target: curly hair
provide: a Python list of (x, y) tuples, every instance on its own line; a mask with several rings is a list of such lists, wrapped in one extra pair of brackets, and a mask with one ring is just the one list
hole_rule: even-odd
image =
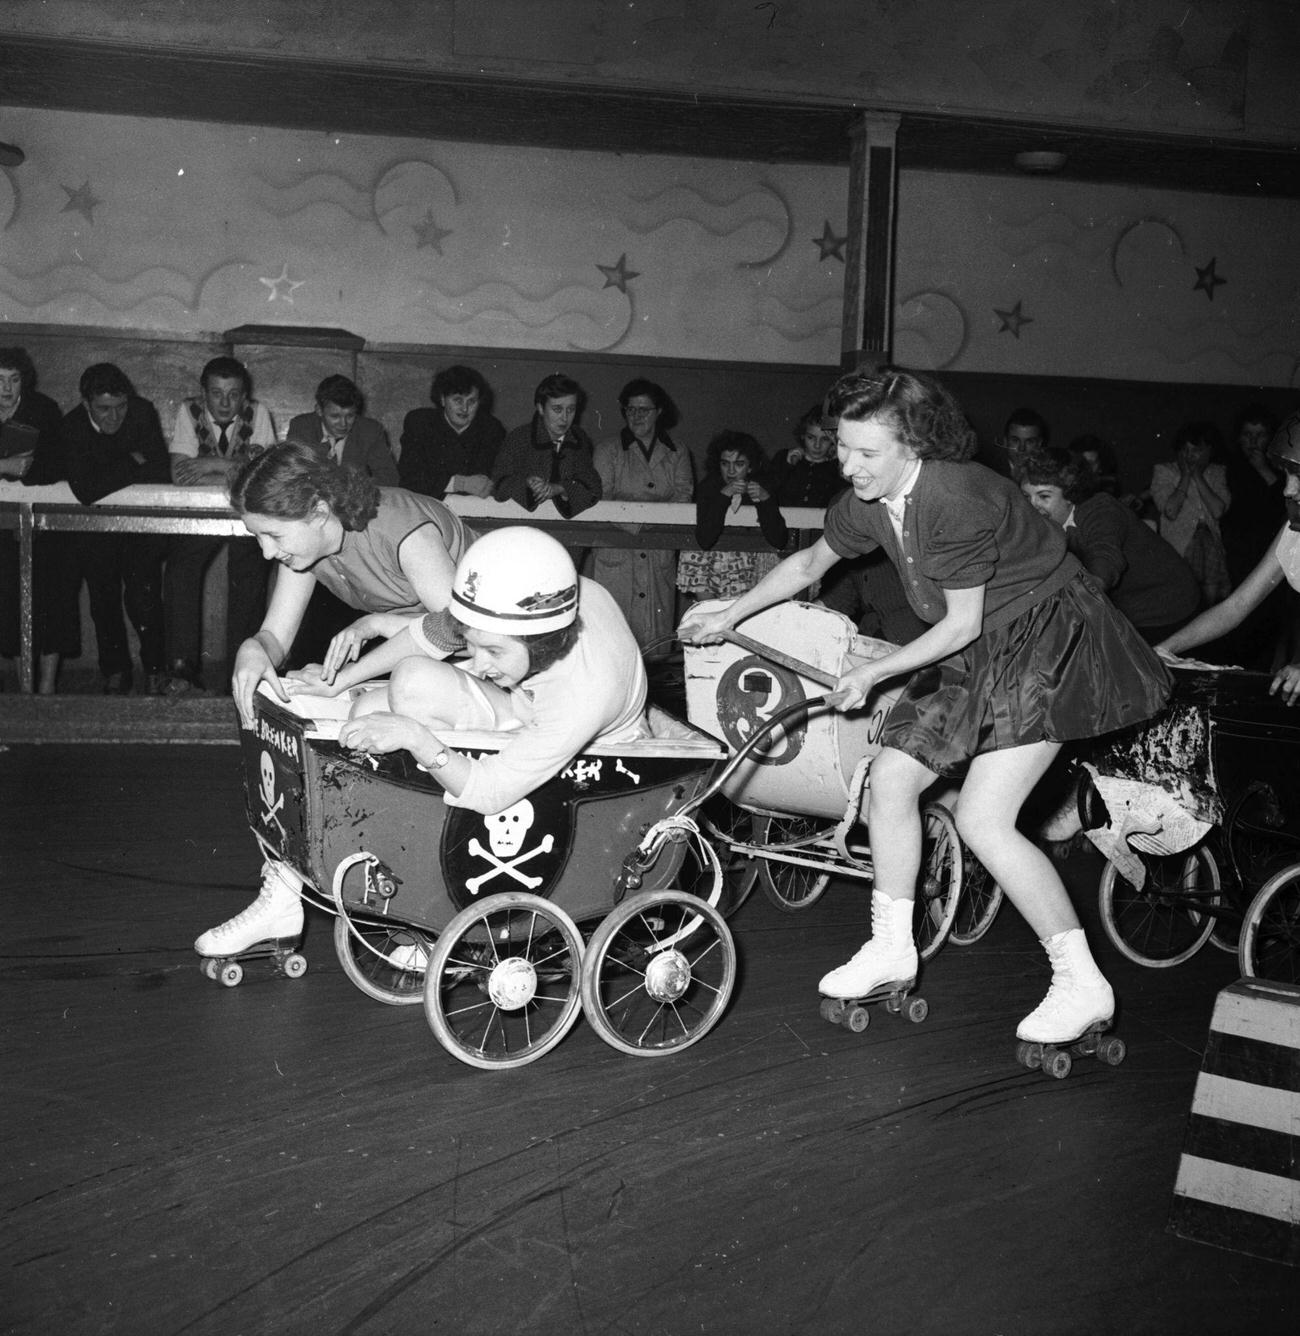
[(826, 398), (829, 417), (851, 421), (883, 420), (919, 458), (963, 462), (972, 459), (976, 448), (975, 434), (954, 398), (939, 382), (927, 376), (887, 366), (875, 372), (851, 372), (837, 379)]
[(115, 364), (106, 362), (90, 365), (82, 374), (79, 381), (79, 394), (82, 399), (88, 401), (102, 395), (114, 397), (132, 397), (135, 393), (133, 384), (123, 371)]
[(528, 676), (532, 677), (544, 671), (567, 656), (577, 643), (582, 626), (580, 614), (571, 624), (552, 631), (515, 637), (528, 648), (529, 658)]
[(308, 517), (318, 501), (324, 503), (347, 531), (362, 531), (376, 515), (379, 502), (379, 487), (368, 477), (354, 469), (336, 464), (321, 444), (288, 439), (253, 457), (241, 468), (230, 484), (230, 503), (241, 515), (250, 513), (288, 520), (302, 520)]
[(26, 393), (35, 390), (37, 376), (36, 368), (25, 348), (18, 346), (0, 347), (0, 369), (14, 371), (19, 374), (22, 393)]
[(1060, 447), (1043, 446), (1029, 453), (1023, 458), (1017, 471), (1017, 480), (1023, 485), (1060, 487), (1065, 500), (1074, 505), (1086, 500), (1099, 490), (1099, 479), (1086, 459)]
[(721, 456), (725, 451), (742, 455), (748, 462), (750, 479), (761, 479), (767, 467), (767, 459), (760, 444), (752, 435), (734, 430), (724, 430), (713, 437), (707, 448), (706, 470), (710, 475), (721, 476)]

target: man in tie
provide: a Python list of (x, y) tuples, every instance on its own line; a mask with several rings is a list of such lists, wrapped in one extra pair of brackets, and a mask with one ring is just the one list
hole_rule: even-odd
[[(228, 679), (236, 648), (259, 628), (265, 609), (268, 569), (253, 538), (230, 539), (182, 536), (170, 541), (164, 592), (168, 644), (169, 694), (179, 694), (203, 688), (201, 661), (204, 575), (221, 550), (227, 551), (227, 597), (226, 658), (214, 680)], [(204, 367), (200, 379), (201, 395), (183, 401), (178, 410), (171, 442), (171, 480), (181, 486), (224, 487), (235, 471), (249, 458), (277, 440), (267, 407), (252, 398), (249, 370), (234, 357), (222, 356), (211, 359)]]

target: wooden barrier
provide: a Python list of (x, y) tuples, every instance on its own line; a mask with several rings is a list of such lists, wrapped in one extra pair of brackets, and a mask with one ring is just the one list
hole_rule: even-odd
[(1292, 1265), (1300, 1265), (1300, 987), (1244, 978), (1219, 993), (1194, 1098), (1168, 1227), (1181, 1237)]
[[(20, 641), (19, 670), (21, 690), (29, 694), (33, 689), (33, 615), (32, 538), (38, 532), (186, 534), (214, 536), (243, 536), (247, 532), (219, 487), (183, 487), (161, 484), (128, 487), (88, 506), (77, 503), (66, 483), (27, 488), (17, 483), (0, 481), (0, 529), (16, 532), (20, 550), (19, 613)], [(542, 528), (570, 548), (622, 547), (677, 550), (695, 546), (695, 505), (687, 503), (600, 502), (572, 520), (561, 517), (550, 502), (532, 513), (515, 503), (453, 495), (446, 503), (479, 531), (514, 523)], [(728, 550), (769, 550), (752, 510), (741, 510), (729, 524), (721, 546)], [(786, 508), (783, 512), (797, 546), (820, 532), (825, 512), (817, 509)]]

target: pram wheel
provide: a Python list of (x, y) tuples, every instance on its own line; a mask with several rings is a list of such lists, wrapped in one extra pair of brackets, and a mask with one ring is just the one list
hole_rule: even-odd
[(754, 819), (751, 814), (719, 795), (704, 804), (699, 813), (699, 824), (712, 843), (722, 871), (723, 881), (721, 893), (717, 907), (724, 917), (730, 917), (744, 904), (760, 874), (760, 861), (751, 855), (735, 851), (730, 846), (731, 840), (752, 843)]
[(1263, 885), (1249, 906), (1241, 931), (1239, 946), (1239, 968), (1244, 976), (1265, 979), (1293, 985), (1300, 982), (1300, 862), (1292, 862), (1274, 873)]
[(987, 933), (998, 913), (1003, 899), (1003, 890), (981, 862), (963, 846), (963, 878), (957, 909), (948, 938), (956, 946), (973, 945)]
[(426, 967), (433, 948), (432, 936), (391, 921), (374, 921), (360, 916), (336, 917), (334, 928), (335, 951), (344, 973), (358, 989), (371, 998), (387, 1005), (419, 1005), (423, 998)]
[(963, 848), (952, 817), (946, 807), (938, 803), (931, 803), (922, 808), (922, 861), (915, 902), (914, 933), (919, 956), (922, 961), (930, 960), (943, 945), (949, 934), (956, 914), (963, 882)]
[[(764, 858), (760, 862), (759, 876), (768, 899), (780, 910), (791, 913), (810, 907), (823, 895), (830, 881), (830, 874), (813, 867)], [(821, 819), (804, 816), (770, 816), (760, 820), (757, 843), (794, 851), (805, 848), (834, 832), (834, 824)]]
[(603, 919), (587, 946), (582, 968), (582, 1005), (589, 1022), (605, 1042), (629, 1055), (654, 1057), (696, 1044), (717, 1022), (729, 1001), (736, 974), (736, 953), (730, 930), (721, 914), (706, 903), (680, 890), (646, 892), (624, 901)]
[(1201, 949), (1214, 930), (1218, 918), (1210, 910), (1221, 905), (1221, 884), (1217, 863), (1207, 844), (1172, 855), (1140, 854), (1147, 875), (1143, 889), (1137, 890), (1109, 861), (1103, 871), (1098, 888), (1099, 908), (1103, 926), (1112, 943), (1125, 957), (1148, 968), (1168, 968), (1185, 961)]
[(580, 981), (583, 941), (571, 917), (555, 904), (526, 892), (492, 895), (458, 913), (439, 936), (426, 971), (423, 996), (426, 1017), (436, 1037), (455, 1058), (478, 1068), (515, 1067), (535, 1061), (559, 1043), (575, 1022), (581, 1006)]

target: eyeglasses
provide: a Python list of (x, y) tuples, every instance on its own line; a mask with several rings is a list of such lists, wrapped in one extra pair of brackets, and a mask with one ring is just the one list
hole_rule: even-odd
[(647, 406), (629, 405), (624, 408), (625, 415), (629, 417), (642, 417), (651, 415), (657, 413), (658, 409), (653, 406)]

